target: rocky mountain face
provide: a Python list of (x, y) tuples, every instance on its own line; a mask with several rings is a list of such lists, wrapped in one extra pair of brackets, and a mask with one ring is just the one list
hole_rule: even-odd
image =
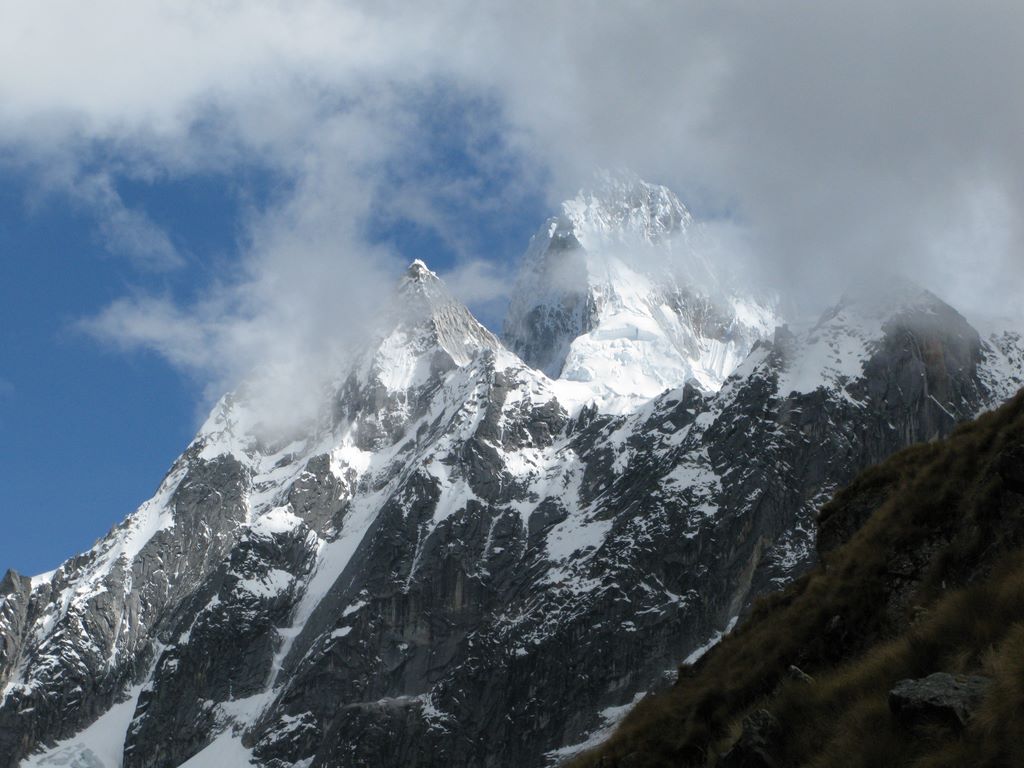
[(539, 766), (559, 763), (593, 741), (640, 696), (665, 684), (667, 672), (730, 630), (755, 596), (790, 582), (817, 562), (813, 519), (817, 508), (860, 469), (911, 443), (949, 434), (957, 421), (997, 405), (1021, 385), (1018, 337), (983, 340), (957, 312), (926, 292), (904, 284), (883, 296), (850, 294), (807, 331), (778, 327), (772, 300), (736, 292), (702, 255), (697, 228), (681, 203), (665, 188), (610, 178), (565, 206), (532, 240), (502, 342), (479, 324), (422, 262), (412, 262), (377, 333), (340, 371), (315, 423), (285, 440), (261, 437), (260, 416), (244, 391), (223, 398), (153, 497), (90, 551), (32, 579), (9, 572), (0, 585), (0, 766), (73, 765), (137, 768), (255, 764), (267, 766)]
[(835, 495), (818, 517), (820, 565), (796, 582), (760, 601), (748, 620), (718, 646), (680, 670), (676, 683), (636, 706), (610, 740), (573, 761), (572, 768), (642, 768), (671, 765), (759, 768), (802, 766), (865, 768), (910, 766), (1007, 766), (1024, 764), (1024, 748), (1020, 741), (1024, 681), (1024, 480), (1024, 392), (1004, 406), (958, 428), (948, 439), (918, 444), (868, 469)]

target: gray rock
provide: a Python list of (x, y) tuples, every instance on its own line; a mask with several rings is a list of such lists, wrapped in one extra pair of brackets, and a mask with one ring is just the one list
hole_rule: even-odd
[(974, 675), (955, 675), (939, 672), (920, 679), (907, 679), (898, 682), (889, 693), (888, 699), (890, 708), (896, 718), (903, 724), (912, 725), (924, 722), (934, 722), (959, 727), (965, 726), (987, 693), (991, 683), (990, 678)]
[(814, 678), (806, 673), (795, 665), (790, 665), (787, 669), (787, 675), (792, 679), (802, 683), (811, 684), (814, 682)]
[(24, 637), (32, 589), (31, 580), (9, 569), (0, 582), (0, 690), (4, 686), (18, 659)]
[(744, 718), (740, 737), (727, 753), (722, 756), (717, 764), (721, 768), (778, 768), (781, 764), (774, 752), (774, 743), (779, 731), (779, 724), (772, 714), (766, 710), (762, 709), (754, 712)]

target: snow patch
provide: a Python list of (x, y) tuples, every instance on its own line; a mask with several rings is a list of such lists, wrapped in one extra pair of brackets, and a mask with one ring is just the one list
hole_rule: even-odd
[(67, 766), (71, 768), (121, 768), (123, 750), (127, 732), (136, 708), (138, 697), (143, 687), (137, 686), (131, 690), (127, 699), (114, 705), (90, 725), (76, 735), (60, 742), (52, 748), (40, 754), (30, 756), (21, 761), (21, 768), (40, 768), (54, 766)]
[(293, 578), (291, 574), (283, 570), (277, 569), (272, 569), (259, 577), (242, 579), (235, 585), (235, 590), (247, 592), (261, 599), (268, 599), (276, 597), (286, 591), (291, 585)]
[(287, 533), (300, 526), (303, 521), (287, 507), (277, 507), (255, 518), (250, 527), (252, 534), (258, 537), (267, 538), (277, 535)]
[(601, 724), (596, 730), (589, 734), (585, 740), (581, 742), (549, 751), (544, 755), (550, 764), (559, 764), (568, 759), (597, 746), (607, 739), (629, 711), (645, 696), (647, 692), (638, 692), (630, 703), (606, 708), (599, 713)]
[(689, 665), (695, 664), (699, 660), (714, 647), (727, 635), (734, 629), (739, 617), (736, 616), (731, 618), (724, 629), (714, 632), (710, 638), (702, 645), (689, 654), (682, 663)]
[(242, 737), (240, 733), (236, 734), (231, 728), (221, 733), (215, 740), (183, 764), (179, 768), (239, 768), (252, 764), (252, 752), (242, 745)]

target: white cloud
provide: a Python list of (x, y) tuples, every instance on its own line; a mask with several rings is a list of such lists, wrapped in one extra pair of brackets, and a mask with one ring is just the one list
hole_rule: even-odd
[(108, 173), (93, 173), (75, 179), (65, 190), (77, 204), (88, 209), (96, 219), (98, 234), (110, 252), (127, 257), (140, 267), (151, 270), (167, 270), (183, 266), (184, 259), (172, 243), (169, 235), (157, 225), (141, 210), (127, 207), (124, 203)]
[[(726, 211), (746, 228), (739, 236), (763, 277), (825, 302), (847, 279), (886, 266), (906, 271), (968, 310), (1018, 304), (1024, 283), (1021, 212), (1024, 208), (1024, 12), (1017, 2), (988, 0), (970, 6), (921, 0), (812, 3), (524, 2), (500, 6), (451, 0), (415, 6), (396, 2), (65, 2), (0, 4), (0, 158), (42, 169), (67, 168), (67, 193), (85, 200), (93, 178), (93, 209), (110, 245), (157, 264), (175, 262), (173, 239), (119, 199), (110, 178), (163, 179), (254, 165), (270, 169), (295, 187), (289, 199), (244, 223), (248, 246), (237, 278), (226, 277), (194, 305), (180, 306), (166, 297), (124, 299), (93, 320), (92, 328), (124, 343), (151, 347), (219, 387), (273, 358), (298, 367), (323, 354), (326, 334), (352, 321), (346, 307), (362, 307), (370, 287), (387, 283), (399, 260), (369, 243), (365, 224), (372, 215), (409, 219), (436, 231), (466, 264), (451, 277), (457, 292), (500, 304), (506, 264), (486, 268), (465, 220), (543, 185), (551, 203), (570, 193), (594, 166), (626, 166), (675, 188), (699, 208)], [(425, 127), (424, 118), (443, 101), (445, 110), (470, 114), (450, 131), (466, 150), (467, 167), (452, 170), (437, 143), (447, 126)], [(498, 195), (473, 174), (503, 178)]]
[[(136, 296), (119, 300), (80, 325), (87, 332), (127, 349), (154, 348), (170, 362), (205, 383), (210, 400), (246, 378), (260, 400), (269, 427), (280, 427), (313, 415), (320, 386), (332, 375), (337, 361), (367, 329), (367, 319), (374, 317), (400, 274), (401, 260), (389, 251), (366, 243), (358, 227), (369, 203), (366, 193), (370, 186), (353, 173), (354, 159), (340, 146), (302, 176), (287, 203), (250, 223), (248, 245), (239, 276), (210, 286), (197, 301), (182, 306), (163, 296)], [(351, 138), (344, 130), (334, 140)], [(323, 126), (329, 134), (337, 127)]]

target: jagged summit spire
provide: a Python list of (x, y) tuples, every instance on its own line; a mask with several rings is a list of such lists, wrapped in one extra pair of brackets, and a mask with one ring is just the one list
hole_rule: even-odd
[(415, 344), (424, 349), (441, 346), (459, 366), (466, 364), (480, 348), (499, 349), (501, 344), (448, 289), (443, 280), (418, 257), (410, 262), (399, 282), (391, 313), (391, 333), (398, 333), (403, 339), (417, 338)]
[(610, 240), (655, 243), (687, 232), (693, 223), (693, 217), (679, 198), (668, 187), (647, 182), (629, 170), (601, 170), (596, 172), (590, 185), (581, 189), (576, 196), (562, 204), (563, 226), (568, 225), (584, 247), (593, 247)]
[(423, 260), (416, 258), (408, 265), (405, 275), (407, 279), (418, 281), (435, 280), (439, 280), (437, 274), (430, 270)]
[(437, 274), (431, 270), (423, 260), (418, 258), (409, 263), (399, 283), (399, 292), (404, 294), (409, 292), (422, 293), (430, 295), (437, 294), (447, 294), (443, 282)]
[(440, 306), (456, 302), (442, 279), (426, 265), (424, 261), (417, 258), (409, 264), (397, 285), (398, 314), (406, 317), (430, 315)]

